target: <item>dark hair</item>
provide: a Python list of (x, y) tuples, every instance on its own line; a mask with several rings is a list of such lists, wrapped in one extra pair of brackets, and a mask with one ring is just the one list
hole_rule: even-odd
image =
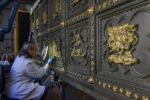
[(25, 42), (22, 48), (19, 53), (19, 57), (24, 56), (27, 58), (31, 58), (33, 57), (29, 54), (28, 50), (33, 48), (33, 45), (35, 45), (35, 43), (31, 41), (26, 41), (28, 42)]

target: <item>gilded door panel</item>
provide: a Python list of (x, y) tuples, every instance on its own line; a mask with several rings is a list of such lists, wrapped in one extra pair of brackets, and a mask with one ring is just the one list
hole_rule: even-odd
[[(150, 21), (150, 16), (149, 7), (147, 3), (143, 2), (137, 6), (132, 6), (130, 9), (129, 7), (125, 8), (121, 12), (117, 12), (118, 10), (115, 11), (108, 14), (102, 13), (104, 14), (100, 14), (97, 16), (98, 28), (98, 49), (99, 55), (98, 59), (97, 74), (98, 80), (101, 79), (106, 80), (102, 83), (106, 84), (111, 83), (113, 87), (113, 85), (119, 84), (116, 89), (114, 85), (115, 90), (114, 92), (119, 92), (119, 88), (124, 88), (123, 91), (126, 91), (126, 88), (132, 88), (130, 92), (131, 93), (137, 93), (138, 95), (142, 94), (143, 95), (149, 96), (149, 91), (145, 90), (146, 89), (150, 89), (149, 86), (148, 88), (150, 82), (149, 77), (150, 73), (149, 60), (150, 59), (149, 52), (149, 44), (150, 40), (149, 36), (150, 28), (149, 29)], [(124, 94), (127, 96), (129, 95)], [(130, 86), (133, 85), (135, 86)], [(141, 90), (136, 90), (139, 89)]]
[[(65, 70), (71, 74), (76, 75), (74, 76), (78, 77), (82, 78), (82, 74), (84, 78), (82, 79), (87, 79), (87, 76), (91, 73), (89, 72), (90, 68), (90, 52), (89, 54), (90, 50), (89, 39), (90, 38), (88, 27), (89, 25), (88, 20), (85, 20), (79, 23), (77, 23), (66, 28), (68, 29), (66, 31), (67, 35), (66, 46), (67, 44), (66, 51), (67, 51), (66, 58), (66, 65), (67, 69)], [(84, 76), (85, 74), (85, 78)]]

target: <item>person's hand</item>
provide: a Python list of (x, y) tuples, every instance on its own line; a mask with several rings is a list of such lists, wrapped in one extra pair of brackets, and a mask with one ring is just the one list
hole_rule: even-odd
[(57, 60), (56, 59), (55, 57), (52, 57), (48, 59), (48, 64), (53, 65), (51, 64), (55, 64), (53, 63)]

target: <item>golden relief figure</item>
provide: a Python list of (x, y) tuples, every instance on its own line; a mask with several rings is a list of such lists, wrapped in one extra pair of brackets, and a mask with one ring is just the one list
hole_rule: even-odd
[(82, 39), (80, 34), (76, 34), (73, 38), (72, 42), (71, 40), (72, 44), (71, 56), (84, 56), (85, 54), (82, 48), (81, 49)]
[(61, 54), (56, 43), (56, 41), (54, 41), (53, 40), (51, 49), (52, 51), (52, 55), (56, 57), (60, 57), (61, 55)]
[(138, 38), (136, 34), (135, 34), (137, 30), (137, 25), (133, 24), (124, 24), (124, 25), (116, 27), (115, 26), (111, 27), (108, 27), (107, 31), (108, 33), (108, 51), (109, 49), (108, 59), (109, 63), (113, 63), (126, 65), (130, 65), (134, 64), (138, 62), (138, 59), (134, 58), (133, 53), (132, 55), (134, 48), (134, 47), (137, 43), (138, 42)]

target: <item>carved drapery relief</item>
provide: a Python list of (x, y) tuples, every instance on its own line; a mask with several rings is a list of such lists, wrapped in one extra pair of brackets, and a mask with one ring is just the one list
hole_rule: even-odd
[(114, 63), (118, 64), (129, 65), (136, 64), (138, 61), (138, 59), (134, 57), (132, 53), (133, 53), (134, 47), (137, 44), (138, 40), (138, 36), (135, 34), (137, 30), (137, 25), (133, 24), (123, 24), (125, 25), (118, 26), (108, 27), (107, 31), (108, 33), (108, 43), (107, 41), (109, 52), (108, 59), (109, 63)]

